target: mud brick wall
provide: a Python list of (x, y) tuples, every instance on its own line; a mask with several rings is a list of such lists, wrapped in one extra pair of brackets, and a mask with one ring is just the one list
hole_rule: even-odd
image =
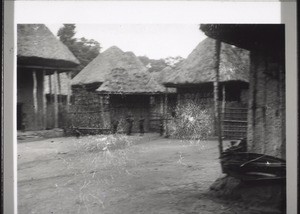
[[(84, 86), (80, 87), (73, 87), (72, 90), (73, 98), (74, 100), (71, 106), (70, 116), (70, 126), (89, 128), (110, 128), (110, 124), (109, 103), (109, 97), (106, 95), (101, 95), (92, 90), (91, 91), (87, 90)], [(101, 106), (101, 98), (103, 103)]]
[(283, 63), (278, 59), (263, 54), (259, 52), (251, 52), (251, 66), (250, 79), (249, 100), (248, 123), (248, 150), (252, 152), (261, 153), (278, 157), (285, 158), (285, 82), (285, 75)]

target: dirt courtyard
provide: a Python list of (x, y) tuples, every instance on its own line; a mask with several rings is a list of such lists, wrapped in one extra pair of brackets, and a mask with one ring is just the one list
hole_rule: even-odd
[(230, 201), (225, 201), (211, 197), (207, 194), (209, 187), (218, 177), (222, 176), (218, 156), (217, 141), (185, 141), (161, 138), (156, 135), (148, 134), (144, 136), (118, 136), (120, 142), (125, 142), (122, 146), (100, 143), (110, 141), (112, 136), (86, 136), (78, 139), (74, 137), (65, 137), (18, 143), (18, 209), (20, 214), (34, 213), (38, 214), (51, 213), (66, 214), (64, 213), (130, 214), (140, 213), (145, 214), (217, 214), (254, 213), (237, 203)]

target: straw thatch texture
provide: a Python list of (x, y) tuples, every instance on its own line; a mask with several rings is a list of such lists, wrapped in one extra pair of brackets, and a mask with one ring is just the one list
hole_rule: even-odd
[(69, 49), (51, 33), (51, 31), (43, 24), (17, 24), (17, 51), (18, 63), (22, 64), (50, 66), (78, 66), (79, 62)]
[(117, 47), (113, 46), (108, 49), (99, 55), (91, 62), (78, 74), (72, 79), (72, 85), (81, 85), (95, 83), (101, 83), (105, 82), (106, 78), (111, 71), (116, 68), (122, 68), (130, 72), (134, 73), (139, 71), (143, 72), (147, 70), (147, 69), (139, 59), (131, 52), (124, 52)]
[(149, 94), (160, 93), (164, 92), (165, 88), (160, 84), (151, 76), (149, 72), (145, 71), (132, 70), (130, 71), (126, 70), (123, 68), (116, 68), (111, 70), (111, 72), (106, 76), (106, 80), (96, 91), (104, 93), (115, 94)]
[[(213, 82), (215, 79), (216, 55), (215, 57), (216, 49), (216, 40), (209, 38), (207, 38), (201, 42), (182, 63), (182, 64), (174, 69), (174, 73), (168, 76), (163, 80), (164, 84), (169, 85), (177, 85), (194, 84), (198, 84), (208, 82)], [(241, 49), (225, 43), (221, 43), (220, 64), (220, 82), (231, 81), (238, 81), (249, 82), (249, 73), (250, 65), (249, 52), (243, 49)]]
[(166, 91), (169, 93), (175, 93), (177, 92), (176, 88), (170, 88), (169, 86), (167, 91), (166, 89), (166, 88), (163, 84), (166, 79), (174, 74), (174, 72), (175, 72), (173, 67), (167, 66), (167, 67), (162, 70), (163, 71), (155, 72), (151, 72), (152, 77), (160, 84), (164, 87), (165, 91)]
[(158, 82), (161, 84), (163, 84), (163, 83), (168, 77), (172, 76), (173, 72), (176, 72), (173, 70), (175, 69), (169, 66), (168, 66), (162, 70), (158, 72), (152, 72), (151, 74), (156, 80)]

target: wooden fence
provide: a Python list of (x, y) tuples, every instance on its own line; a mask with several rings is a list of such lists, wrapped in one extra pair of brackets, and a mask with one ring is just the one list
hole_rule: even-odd
[(236, 139), (243, 138), (247, 137), (247, 119), (248, 109), (246, 108), (231, 108), (227, 107), (222, 114), (222, 136), (226, 138), (227, 139)]

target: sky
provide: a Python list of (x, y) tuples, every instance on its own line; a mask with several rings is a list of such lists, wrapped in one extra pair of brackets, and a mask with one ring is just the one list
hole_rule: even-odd
[[(146, 56), (152, 59), (156, 59), (165, 58), (171, 56), (179, 56), (186, 58), (197, 45), (206, 37), (199, 29), (199, 25), (195, 24), (76, 24), (76, 33), (75, 37), (78, 38), (84, 37), (88, 39), (93, 39), (99, 42), (102, 48), (101, 52), (112, 46), (116, 46), (125, 51), (132, 51), (138, 56)], [(62, 24), (46, 24), (55, 36), (59, 28), (62, 27)]]
[(43, 1), (23, 1), (19, 0), (14, 3), (15, 7), (15, 23), (44, 23), (52, 30), (55, 36), (60, 26), (64, 23), (75, 23), (77, 26), (77, 33), (76, 37), (84, 37), (98, 41), (103, 48), (102, 51), (114, 45), (119, 47), (124, 51), (133, 51), (137, 56), (145, 55), (153, 59), (164, 58), (170, 56), (180, 56), (186, 58), (188, 55), (205, 37), (199, 29), (199, 23), (280, 23), (280, 3), (276, 2), (240, 2), (186, 1), (78, 1), (55, 1), (51, 0)]

